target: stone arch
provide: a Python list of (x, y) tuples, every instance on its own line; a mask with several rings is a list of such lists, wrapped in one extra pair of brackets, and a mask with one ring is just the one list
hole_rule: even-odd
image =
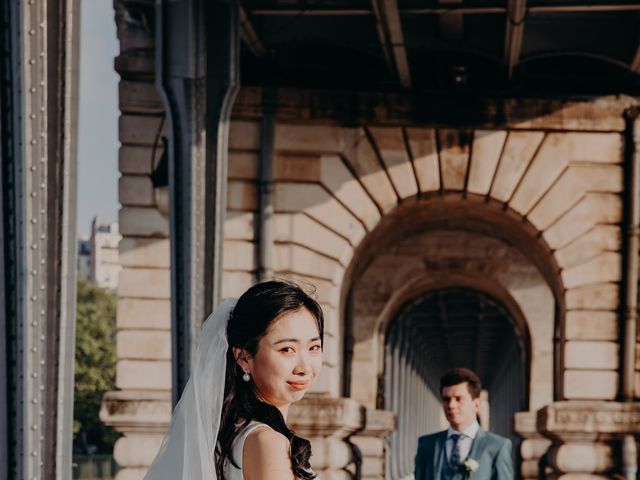
[[(350, 376), (351, 382), (350, 394), (360, 402), (373, 408), (378, 402), (379, 389), (378, 380), (382, 374), (385, 332), (406, 303), (422, 296), (427, 292), (447, 287), (461, 287), (485, 293), (506, 307), (517, 322), (520, 333), (531, 338), (530, 367), (532, 381), (537, 383), (536, 391), (530, 394), (529, 408), (537, 409), (553, 401), (553, 337), (556, 318), (555, 294), (536, 265), (518, 249), (498, 236), (474, 231), (472, 225), (453, 224), (446, 227), (440, 225), (421, 229), (415, 234), (405, 232), (405, 239), (373, 257), (354, 280), (349, 303), (351, 307), (347, 320), (353, 322), (351, 334), (354, 344), (350, 368), (359, 374)], [(488, 258), (489, 252), (498, 258)]]
[(398, 426), (388, 439), (389, 445), (387, 453), (387, 479), (404, 478), (413, 471), (417, 439), (422, 435), (443, 429), (446, 424), (441, 407), (438, 386), (440, 375), (451, 366), (464, 366), (472, 368), (481, 377), (484, 387), (482, 407), (480, 414), (482, 425), (495, 433), (510, 437), (515, 447), (521, 443), (513, 428), (513, 415), (528, 408), (529, 377), (531, 350), (526, 318), (515, 300), (505, 290), (498, 288), (486, 288), (487, 282), (476, 278), (469, 281), (465, 275), (440, 281), (426, 282), (398, 310), (385, 330), (384, 369), (384, 404), (380, 407), (395, 413)]
[[(406, 308), (406, 305), (424, 296), (429, 292), (457, 287), (480, 292), (491, 298), (501, 305), (505, 307), (514, 323), (514, 328), (518, 336), (523, 339), (527, 358), (530, 358), (530, 333), (525, 314), (520, 306), (507, 289), (502, 286), (485, 282), (486, 278), (476, 274), (471, 275), (455, 272), (444, 277), (434, 278), (418, 278), (408, 283), (402, 288), (394, 293), (378, 317), (375, 329), (378, 333), (378, 345), (381, 350), (382, 343), (393, 323), (397, 318), (399, 312)], [(380, 358), (378, 365), (382, 363)]]
[[(273, 177), (274, 235), (273, 264), (276, 275), (288, 275), (311, 281), (317, 286), (319, 298), (327, 313), (327, 371), (316, 391), (338, 396), (341, 392), (344, 332), (349, 294), (362, 266), (372, 258), (392, 225), (451, 226), (451, 212), (457, 211), (463, 221), (480, 230), (508, 224), (519, 226), (501, 231), (506, 242), (527, 250), (556, 295), (561, 341), (559, 366), (562, 370), (557, 397), (614, 399), (617, 391), (616, 316), (619, 295), (622, 203), (622, 135), (614, 133), (542, 131), (530, 128), (494, 129), (441, 129), (418, 127), (351, 127), (278, 123), (275, 127)], [(229, 219), (226, 238), (225, 275), (228, 295), (249, 282), (253, 263), (251, 227), (255, 221), (259, 128), (257, 121), (236, 121), (231, 124), (229, 179)], [(597, 377), (598, 389), (590, 389), (588, 380)], [(587, 364), (578, 362), (588, 352)]]

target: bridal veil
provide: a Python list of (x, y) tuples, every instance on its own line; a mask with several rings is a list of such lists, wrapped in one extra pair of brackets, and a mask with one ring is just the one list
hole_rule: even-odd
[(226, 331), (229, 318), (237, 300), (231, 299), (224, 302), (204, 323), (199, 341), (194, 369), (174, 410), (169, 429), (160, 449), (144, 480), (216, 480), (214, 453), (218, 432), (223, 401), (226, 366), (226, 356), (228, 345)]

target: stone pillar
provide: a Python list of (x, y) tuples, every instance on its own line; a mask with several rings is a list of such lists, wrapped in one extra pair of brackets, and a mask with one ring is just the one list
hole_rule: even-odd
[(311, 460), (312, 466), (323, 480), (345, 480), (354, 478), (360, 456), (361, 479), (384, 479), (384, 438), (394, 427), (394, 418), (393, 413), (379, 410), (366, 409), (357, 402), (348, 398), (309, 397), (291, 406), (287, 424), (298, 434), (311, 441), (313, 454)]
[(385, 437), (395, 430), (395, 415), (391, 412), (383, 410), (366, 409), (363, 428), (355, 434), (349, 438), (350, 442), (359, 449), (362, 461), (360, 478), (363, 480), (383, 480), (385, 477)]
[(552, 442), (537, 431), (537, 412), (529, 411), (525, 412), (520, 412), (515, 415), (515, 419), (514, 431), (523, 438), (520, 448), (520, 456), (521, 460), (520, 467), (520, 474), (522, 479), (527, 480), (537, 480), (540, 476), (540, 462), (550, 446)]
[[(640, 404), (599, 401), (562, 401), (545, 407), (538, 412), (538, 430), (551, 439), (553, 443), (546, 456), (547, 463), (553, 473), (547, 474), (547, 478), (569, 480), (617, 478), (623, 473), (621, 469), (623, 464), (621, 456), (624, 439), (640, 433)], [(626, 464), (626, 469), (633, 466)]]
[(106, 394), (103, 400), (100, 416), (101, 421), (124, 434), (115, 444), (113, 453), (116, 461), (121, 468), (116, 476), (117, 480), (137, 480), (142, 479), (158, 451), (164, 437), (172, 412), (170, 391), (153, 393), (147, 392), (119, 391)]
[(117, 356), (116, 391), (104, 396), (100, 418), (105, 423), (124, 435), (114, 445), (114, 457), (120, 468), (116, 480), (141, 480), (159, 448), (171, 414), (171, 329), (169, 223), (163, 203), (152, 183), (151, 177), (164, 150), (161, 139), (166, 124), (162, 104), (154, 84), (155, 71), (154, 60), (154, 32), (155, 4), (151, 1), (116, 0), (114, 4), (120, 52), (115, 61), (115, 67), (121, 78), (119, 86), (119, 140), (121, 144), (119, 155), (119, 200), (122, 206), (119, 213), (119, 225), (122, 238), (119, 247), (119, 257), (122, 268), (119, 279), (117, 322)]

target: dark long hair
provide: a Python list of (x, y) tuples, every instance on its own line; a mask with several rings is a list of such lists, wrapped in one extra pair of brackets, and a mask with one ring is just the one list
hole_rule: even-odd
[(244, 373), (237, 363), (233, 353), (233, 347), (240, 347), (253, 356), (257, 353), (259, 341), (266, 333), (271, 324), (284, 314), (305, 309), (309, 311), (315, 319), (321, 340), (323, 339), (324, 319), (320, 305), (299, 287), (291, 282), (281, 281), (269, 281), (257, 284), (247, 290), (239, 299), (230, 317), (227, 329), (228, 345), (224, 398), (216, 454), (216, 471), (219, 478), (225, 480), (224, 466), (227, 461), (240, 468), (233, 457), (232, 452), (233, 442), (243, 428), (254, 420), (265, 424), (286, 437), (290, 443), (291, 468), (298, 479), (309, 480), (316, 477), (310, 466), (311, 447), (309, 441), (298, 436), (288, 428), (280, 411), (274, 406), (263, 401), (256, 390), (253, 382), (244, 382), (241, 377)]

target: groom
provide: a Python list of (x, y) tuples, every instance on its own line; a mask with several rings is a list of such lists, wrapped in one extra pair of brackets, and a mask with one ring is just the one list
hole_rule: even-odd
[(486, 431), (481, 428), (477, 420), (480, 404), (481, 381), (473, 371), (461, 367), (449, 371), (440, 380), (440, 391), (444, 413), (451, 426), (446, 431), (420, 437), (415, 463), (415, 480), (455, 480), (469, 478), (476, 480), (512, 480), (514, 475), (511, 457), (511, 440)]

